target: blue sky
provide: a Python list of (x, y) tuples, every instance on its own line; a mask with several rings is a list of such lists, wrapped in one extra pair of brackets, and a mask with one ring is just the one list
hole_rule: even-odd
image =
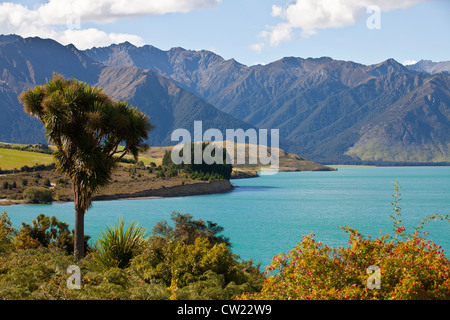
[[(271, 62), (286, 56), (307, 57), (329, 56), (335, 59), (350, 60), (366, 64), (374, 64), (392, 57), (401, 63), (423, 59), (448, 62), (450, 49), (450, 1), (446, 0), (267, 0), (104, 0), (97, 1), (85, 0), (26, 0), (28, 1), (0, 2), (0, 32), (52, 38), (64, 44), (72, 43), (81, 49), (126, 41), (139, 45), (149, 44), (165, 50), (175, 47), (196, 50), (205, 49), (214, 51), (227, 59), (233, 58), (246, 65)], [(367, 20), (378, 23), (379, 28), (368, 29)], [(380, 10), (379, 15), (374, 11), (366, 11), (371, 5)]]

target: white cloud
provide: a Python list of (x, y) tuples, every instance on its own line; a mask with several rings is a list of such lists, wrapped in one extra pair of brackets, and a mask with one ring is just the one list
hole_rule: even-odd
[(84, 22), (109, 23), (121, 18), (148, 15), (159, 15), (178, 12), (185, 13), (196, 9), (213, 7), (219, 4), (221, 0), (100, 0), (96, 1), (90, 0), (48, 0), (48, 1), (32, 9), (20, 4), (8, 2), (0, 3), (0, 29), (2, 34), (14, 33), (25, 37), (36, 36), (53, 39), (64, 44), (71, 43), (81, 49), (89, 48), (95, 46), (106, 46), (112, 43), (127, 41), (136, 45), (143, 45), (142, 39), (136, 35), (121, 33), (106, 33), (95, 28), (81, 29)]
[(275, 26), (268, 26), (269, 31), (262, 31), (259, 36), (268, 39), (270, 46), (275, 47), (279, 45), (282, 42), (291, 40), (293, 33), (292, 31), (293, 27), (290, 23), (281, 23)]
[(107, 46), (113, 43), (122, 43), (127, 41), (137, 46), (141, 46), (145, 44), (142, 39), (138, 36), (130, 34), (116, 33), (107, 33), (103, 31), (94, 28), (82, 29), (78, 30), (74, 29), (69, 29), (62, 32), (58, 34), (54, 39), (63, 44), (73, 43), (77, 48), (82, 50), (92, 48), (93, 46), (102, 47)]
[(413, 65), (417, 63), (419, 61), (413, 60), (406, 60), (401, 63), (405, 66), (408, 65)]
[(283, 10), (282, 7), (281, 7), (274, 5), (273, 4), (272, 9), (271, 15), (274, 16), (280, 16), (283, 14)]
[(258, 43), (257, 43), (250, 45), (250, 49), (255, 51), (259, 53), (262, 52), (263, 49), (265, 44), (262, 42)]
[(273, 5), (271, 15), (279, 18), (285, 21), (273, 26), (267, 26), (265, 31), (263, 31), (259, 34), (272, 46), (278, 46), (280, 43), (294, 39), (294, 32), (297, 28), (301, 30), (301, 37), (305, 38), (315, 34), (321, 29), (332, 28), (341, 28), (349, 26), (368, 16), (366, 10), (368, 7), (375, 6), (379, 7), (382, 12), (400, 9), (404, 9), (420, 2), (425, 2), (430, 0), (325, 0), (295, 0), (289, 2), (285, 7)]
[(66, 18), (74, 14), (80, 15), (84, 21), (109, 22), (119, 18), (146, 15), (160, 15), (170, 13), (180, 12), (185, 13), (196, 9), (213, 7), (219, 4), (221, 0), (126, 0), (99, 0), (95, 1), (89, 0), (50, 0), (38, 9), (41, 16), (46, 19), (47, 23), (57, 22), (62, 24)]

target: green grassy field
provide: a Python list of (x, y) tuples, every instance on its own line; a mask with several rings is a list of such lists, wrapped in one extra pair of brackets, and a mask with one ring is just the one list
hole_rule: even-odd
[[(53, 156), (50, 154), (41, 153), (37, 152), (3, 148), (0, 145), (0, 170), (8, 170), (19, 169), (26, 165), (30, 167), (38, 165), (50, 165), (53, 161)], [(160, 165), (164, 154), (165, 148), (157, 147), (157, 148), (140, 155), (138, 159), (148, 166), (153, 161), (156, 165)], [(12, 147), (19, 147), (19, 148), (28, 146), (28, 144), (15, 144), (0, 142), (0, 144), (10, 145)], [(125, 158), (132, 159), (132, 157), (127, 155)], [(50, 145), (50, 149), (54, 149), (54, 147)], [(129, 164), (123, 163), (125, 167)]]
[(34, 152), (9, 149), (0, 148), (0, 168), (3, 170), (8, 170), (19, 169), (25, 165), (29, 166), (42, 165), (50, 165), (53, 161), (53, 156), (49, 154), (40, 153)]

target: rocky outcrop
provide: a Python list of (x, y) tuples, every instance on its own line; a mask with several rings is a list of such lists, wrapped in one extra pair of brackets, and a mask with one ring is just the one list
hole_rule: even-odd
[(230, 191), (234, 188), (229, 180), (216, 180), (208, 182), (202, 182), (161, 188), (144, 190), (132, 193), (121, 193), (109, 195), (102, 195), (94, 196), (92, 200), (106, 200), (125, 199), (140, 198), (163, 197), (171, 197), (188, 196), (221, 193)]
[(256, 170), (250, 170), (233, 168), (232, 174), (231, 175), (231, 179), (236, 179), (255, 178), (260, 176)]

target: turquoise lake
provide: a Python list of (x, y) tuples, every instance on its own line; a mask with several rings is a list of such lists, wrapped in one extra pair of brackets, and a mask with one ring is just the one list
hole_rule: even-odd
[[(87, 213), (85, 219), (85, 232), (95, 240), (107, 226), (115, 223), (122, 216), (126, 222), (136, 222), (150, 230), (159, 221), (164, 219), (170, 222), (170, 216), (173, 211), (191, 214), (194, 218), (217, 223), (225, 228), (223, 234), (231, 239), (233, 252), (245, 259), (253, 259), (265, 265), (269, 264), (272, 257), (281, 252), (286, 252), (300, 242), (303, 235), (314, 233), (316, 239), (333, 246), (347, 246), (347, 236), (338, 226), (347, 226), (358, 228), (361, 233), (374, 236), (393, 232), (393, 220), (389, 217), (393, 212), (391, 203), (395, 190), (392, 182), (398, 182), (401, 187), (402, 199), (399, 205), (402, 210), (402, 225), (406, 227), (406, 232), (414, 232), (413, 228), (426, 216), (436, 213), (450, 214), (450, 167), (340, 167), (336, 172), (290, 172), (250, 179), (232, 180), (235, 189), (229, 193), (186, 197), (107, 201), (97, 201)], [(23, 222), (30, 223), (40, 212), (71, 224), (72, 229), (74, 218), (73, 203), (58, 203), (49, 205), (26, 205), (0, 206), (0, 211), (6, 211), (17, 228)], [(447, 256), (450, 251), (450, 222), (441, 220), (428, 223), (423, 230), (430, 233), (427, 237), (443, 247)]]

